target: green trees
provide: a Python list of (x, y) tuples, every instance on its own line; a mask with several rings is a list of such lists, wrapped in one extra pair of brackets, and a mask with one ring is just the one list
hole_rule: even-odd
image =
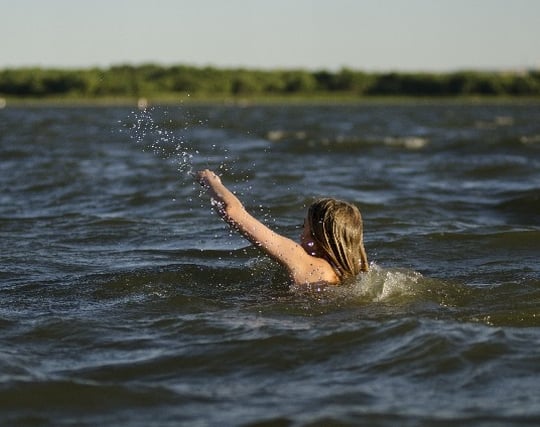
[(164, 66), (153, 64), (136, 65), (119, 65), (104, 69), (97, 68), (73, 70), (26, 68), (0, 70), (0, 96), (23, 97), (58, 97), (81, 98), (116, 97), (168, 97), (183, 94), (205, 97), (228, 96), (248, 96), (297, 95), (301, 96), (339, 94), (354, 96), (452, 96), (469, 95), (495, 96), (499, 95), (520, 96), (540, 96), (540, 71), (508, 72), (492, 72), (464, 71), (449, 73), (368, 73), (344, 68), (338, 71), (276, 70), (224, 69), (210, 67), (196, 67), (184, 65)]
[(82, 90), (85, 82), (76, 74), (68, 71), (54, 70), (43, 70), (35, 68), (15, 70), (7, 70), (0, 72), (0, 94), (6, 94), (22, 96), (44, 96), (52, 93), (57, 94), (65, 94)]

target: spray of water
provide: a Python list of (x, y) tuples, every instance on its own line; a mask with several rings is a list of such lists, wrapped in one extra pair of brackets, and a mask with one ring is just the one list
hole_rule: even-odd
[(170, 130), (166, 128), (166, 124), (172, 124), (172, 119), (168, 119), (168, 111), (163, 112), (164, 120), (159, 121), (154, 118), (155, 111), (153, 107), (149, 107), (133, 112), (128, 129), (131, 140), (145, 151), (151, 152), (155, 155), (172, 162), (182, 177), (191, 177), (193, 173), (193, 157), (199, 152), (192, 147), (187, 142), (183, 136), (179, 135), (176, 129)]
[[(249, 175), (236, 176), (232, 169), (234, 161), (230, 159), (227, 148), (217, 144), (205, 145), (201, 146), (202, 153), (194, 147), (194, 142), (185, 137), (194, 129), (190, 129), (191, 123), (199, 123), (195, 126), (204, 126), (205, 122), (201, 120), (194, 121), (187, 113), (186, 122), (183, 128), (179, 129), (177, 124), (171, 119), (167, 110), (162, 110), (144, 105), (137, 111), (133, 111), (130, 117), (129, 122), (125, 127), (130, 139), (145, 152), (150, 152), (159, 157), (173, 163), (179, 174), (181, 180), (193, 182), (194, 189), (200, 187), (194, 182), (193, 177), (196, 167), (201, 168), (207, 167), (213, 169), (219, 174), (225, 174), (229, 180), (228, 184), (235, 180), (245, 182), (249, 179)], [(267, 223), (275, 220), (259, 205), (261, 219)], [(239, 192), (239, 196), (245, 202), (252, 198), (256, 198), (249, 187), (247, 193)], [(206, 193), (203, 189), (199, 189), (199, 198), (201, 202), (201, 208), (206, 206)], [(236, 230), (229, 229), (230, 239), (226, 240), (232, 245), (238, 244), (235, 238)], [(210, 212), (218, 211), (222, 208), (216, 200), (211, 200)], [(193, 199), (188, 197), (187, 202), (192, 203)], [(214, 239), (219, 240), (219, 236), (215, 234)], [(244, 172), (249, 174), (250, 170)]]

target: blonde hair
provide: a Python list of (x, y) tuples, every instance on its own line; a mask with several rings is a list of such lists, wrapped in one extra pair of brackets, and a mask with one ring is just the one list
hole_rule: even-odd
[(323, 198), (316, 201), (309, 207), (307, 217), (314, 242), (321, 254), (335, 269), (341, 280), (347, 279), (369, 270), (367, 256), (363, 243), (363, 224), (360, 211), (356, 206), (347, 202), (330, 198)]

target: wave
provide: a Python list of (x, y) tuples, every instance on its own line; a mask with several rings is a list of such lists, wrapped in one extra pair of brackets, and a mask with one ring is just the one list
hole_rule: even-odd
[(266, 137), (269, 141), (273, 142), (278, 150), (284, 150), (288, 152), (302, 154), (308, 151), (326, 153), (330, 149), (335, 153), (349, 153), (355, 150), (363, 150), (383, 146), (414, 151), (423, 149), (430, 144), (430, 140), (426, 137), (410, 135), (398, 136), (341, 135), (315, 136), (306, 131), (294, 131), (274, 130), (267, 133)]
[(425, 276), (413, 270), (389, 268), (372, 265), (370, 271), (359, 276), (355, 281), (339, 287), (323, 286), (293, 287), (297, 296), (309, 299), (308, 307), (315, 312), (325, 313), (346, 308), (360, 310), (362, 317), (372, 317), (378, 319), (390, 317), (415, 316), (471, 322), (479, 322), (494, 326), (499, 325), (527, 327), (532, 326), (540, 326), (540, 314), (537, 308), (540, 303), (540, 281), (534, 277), (521, 281), (498, 284), (471, 284)]
[[(191, 258), (191, 262), (138, 269), (129, 271), (88, 276), (83, 281), (93, 284), (95, 297), (107, 299), (138, 295), (144, 299), (151, 297), (160, 299), (168, 305), (179, 308), (191, 298), (190, 303), (205, 305), (211, 300), (218, 304), (239, 304), (247, 307), (256, 306), (278, 311), (299, 309), (298, 313), (308, 314), (338, 310), (343, 307), (373, 310), (377, 307), (391, 307), (439, 316), (477, 320), (481, 319), (522, 325), (540, 323), (540, 317), (530, 310), (531, 301), (540, 302), (540, 284), (534, 276), (518, 281), (511, 278), (506, 283), (470, 284), (456, 280), (428, 277), (416, 271), (400, 268), (386, 268), (373, 263), (369, 272), (361, 274), (353, 281), (340, 286), (290, 286), (284, 272), (276, 263), (265, 257), (258, 257), (255, 249), (250, 247), (229, 251), (179, 251), (177, 256)], [(516, 239), (522, 243), (523, 233), (504, 233), (490, 237), (494, 239)], [(497, 308), (499, 314), (490, 317), (490, 305)]]
[(496, 209), (507, 216), (515, 222), (522, 224), (536, 225), (540, 224), (540, 189), (536, 188), (530, 190), (512, 193), (512, 196), (501, 202), (495, 206)]
[[(64, 410), (68, 408), (79, 411), (83, 408), (94, 409), (98, 406), (102, 408), (109, 408), (117, 410), (123, 407), (129, 408), (140, 405), (147, 406), (155, 405), (170, 401), (174, 395), (162, 388), (145, 386), (133, 387), (121, 385), (98, 383), (91, 381), (69, 380), (60, 379), (56, 381), (49, 379), (41, 381), (38, 380), (19, 382), (6, 389), (0, 390), (0, 408), (6, 411), (22, 410), (29, 411), (43, 411)], [(107, 394), (107, 399), (102, 398)]]
[[(227, 307), (243, 311), (272, 313), (279, 316), (314, 316), (351, 311), (361, 318), (382, 319), (414, 315), (422, 317), (484, 323), (492, 325), (540, 326), (540, 317), (537, 308), (540, 303), (540, 282), (532, 270), (520, 278), (512, 274), (504, 276), (506, 281), (498, 283), (465, 283), (456, 279), (429, 277), (413, 270), (380, 266), (374, 262), (369, 272), (359, 275), (356, 280), (340, 286), (291, 286), (283, 270), (272, 260), (258, 255), (253, 247), (234, 250), (193, 250), (169, 251), (141, 250), (139, 255), (143, 254), (164, 264), (133, 267), (120, 267), (115, 271), (106, 271), (78, 276), (65, 276), (48, 281), (30, 282), (4, 287), (4, 300), (11, 309), (2, 311), (2, 317), (7, 321), (17, 314), (36, 313), (36, 306), (64, 316), (80, 315), (92, 317), (133, 310), (152, 311), (161, 315), (211, 312)], [(509, 239), (523, 245), (523, 235), (519, 233), (490, 236), (491, 240)], [(459, 240), (460, 234), (443, 237)], [(531, 237), (530, 244), (534, 244), (535, 238)], [(174, 257), (178, 262), (170, 263)]]

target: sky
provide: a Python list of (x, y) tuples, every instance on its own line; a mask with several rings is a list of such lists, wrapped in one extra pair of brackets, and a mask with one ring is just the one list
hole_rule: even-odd
[(112, 65), (153, 63), (165, 65), (180, 64), (229, 68), (282, 69), (338, 70), (344, 67), (374, 72), (389, 71), (517, 70), (540, 67), (540, 0), (172, 0), (0, 0), (0, 69), (33, 66), (63, 68), (107, 67)]

